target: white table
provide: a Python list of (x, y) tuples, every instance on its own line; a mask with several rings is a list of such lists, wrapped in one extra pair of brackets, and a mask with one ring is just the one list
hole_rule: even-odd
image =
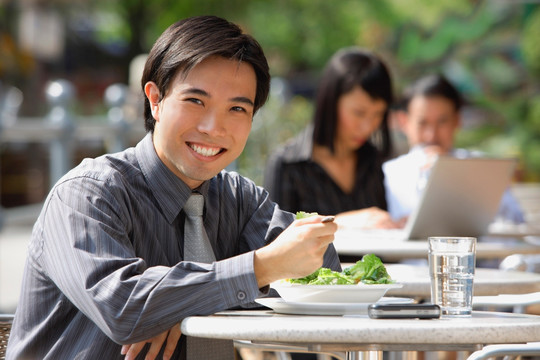
[(345, 351), (348, 359), (359, 359), (363, 351), (473, 351), (481, 349), (486, 344), (524, 343), (540, 339), (540, 316), (510, 313), (480, 312), (474, 311), (471, 318), (444, 318), (432, 320), (387, 319), (383, 320), (370, 319), (366, 315), (350, 316), (322, 316), (280, 315), (270, 311), (263, 310), (255, 311), (228, 311), (209, 316), (194, 316), (184, 319), (181, 324), (182, 333), (189, 336), (235, 340), (243, 340), (267, 344), (279, 344), (315, 352)]
[[(540, 291), (540, 274), (534, 273), (514, 271), (505, 271), (494, 269), (476, 268), (473, 284), (473, 295), (480, 296), (506, 294), (519, 294), (530, 293)], [(386, 295), (399, 296), (430, 298), (430, 283), (429, 270), (427, 266), (421, 266), (401, 264), (387, 264), (386, 268), (391, 277), (398, 282), (403, 284), (402, 288), (389, 290)]]
[[(333, 243), (339, 255), (344, 255), (361, 257), (366, 254), (372, 253), (382, 258), (386, 261), (400, 261), (406, 259), (427, 259), (427, 253), (428, 249), (427, 240), (412, 240), (408, 241), (398, 240), (389, 240), (379, 237), (370, 237), (365, 233), (349, 230), (338, 230), (335, 235), (335, 239)], [(540, 254), (540, 246), (528, 243), (521, 239), (505, 238), (484, 238), (477, 242), (476, 255), (478, 260), (495, 259), (503, 259), (508, 256), (514, 254)]]

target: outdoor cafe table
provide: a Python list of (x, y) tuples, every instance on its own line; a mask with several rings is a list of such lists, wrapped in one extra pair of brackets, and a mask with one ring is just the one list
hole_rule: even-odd
[[(372, 253), (380, 257), (385, 261), (399, 261), (407, 259), (427, 259), (427, 253), (428, 249), (427, 240), (410, 240), (408, 241), (379, 238), (370, 238), (367, 232), (362, 232), (347, 230), (339, 230), (335, 235), (335, 239), (333, 243), (339, 255), (352, 256), (360, 257), (366, 254)], [(482, 238), (477, 242), (476, 253), (477, 260), (502, 259), (513, 254), (540, 254), (540, 246), (528, 243), (518, 238), (510, 238), (493, 237), (489, 238)]]
[(270, 310), (223, 311), (210, 316), (194, 316), (184, 319), (181, 324), (182, 333), (189, 336), (208, 338), (249, 341), (259, 344), (281, 345), (313, 352), (346, 352), (347, 359), (359, 359), (368, 353), (376, 357), (381, 355), (381, 351), (476, 351), (488, 344), (522, 343), (540, 340), (540, 317), (533, 315), (474, 311), (471, 318), (444, 318), (429, 320), (405, 319), (371, 319), (366, 315), (340, 316), (288, 315), (277, 314)]

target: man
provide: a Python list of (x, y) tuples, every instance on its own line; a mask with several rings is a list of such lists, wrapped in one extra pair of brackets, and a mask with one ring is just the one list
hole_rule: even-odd
[[(321, 223), (321, 216), (294, 221), (294, 215), (281, 210), (269, 200), (267, 192), (246, 178), (222, 170), (242, 152), (250, 130), (254, 113), (265, 103), (269, 89), (268, 65), (259, 44), (235, 25), (216, 17), (205, 16), (186, 19), (170, 26), (155, 43), (148, 57), (141, 82), (145, 95), (145, 124), (148, 134), (135, 148), (85, 161), (62, 178), (49, 193), (33, 231), (20, 298), (8, 347), (7, 359), (122, 359), (121, 344), (144, 342), (172, 329), (174, 346), (180, 321), (190, 315), (206, 315), (229, 308), (248, 305), (268, 292), (268, 284), (279, 279), (304, 276), (323, 266), (340, 270), (339, 260), (331, 243), (337, 227), (335, 223)], [(194, 192), (204, 195), (204, 226), (215, 260), (208, 263), (184, 259), (191, 250), (191, 234), (184, 228), (186, 204)], [(189, 342), (182, 336), (171, 357), (175, 359), (189, 359)]]
[[(453, 85), (442, 75), (432, 75), (422, 78), (405, 91), (403, 109), (397, 113), (399, 124), (408, 141), (410, 149), (408, 153), (383, 163), (383, 169), (385, 176), (385, 186), (389, 212), (394, 219), (402, 219), (408, 217), (412, 210), (416, 207), (428, 177), (430, 168), (434, 163), (438, 155), (447, 154), (458, 157), (480, 156), (481, 154), (461, 149), (454, 148), (454, 138), (461, 125), (460, 112), (463, 102), (462, 97)], [(507, 219), (517, 223), (523, 222), (523, 215), (516, 201), (508, 191), (503, 196), (499, 214)]]

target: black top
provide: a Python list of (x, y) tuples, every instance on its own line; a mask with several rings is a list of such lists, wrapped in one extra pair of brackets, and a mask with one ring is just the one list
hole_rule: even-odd
[(384, 183), (384, 174), (382, 170), (382, 160), (377, 149), (371, 143), (367, 142), (358, 150), (358, 159), (354, 187), (351, 193), (345, 193), (319, 164), (312, 160), (313, 143), (312, 138), (313, 128), (310, 126), (298, 136), (287, 143), (272, 154), (266, 166), (264, 184), (272, 199), (279, 204), (282, 209), (293, 212), (299, 211), (314, 212), (327, 215), (340, 213), (346, 211), (366, 208), (375, 206), (387, 211)]

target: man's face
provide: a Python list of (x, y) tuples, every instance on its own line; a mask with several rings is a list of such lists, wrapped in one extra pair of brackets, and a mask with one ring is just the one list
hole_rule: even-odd
[(408, 139), (410, 147), (418, 145), (434, 145), (440, 147), (443, 154), (449, 151), (453, 148), (454, 140), (454, 136), (460, 125), (459, 113), (455, 108), (452, 102), (444, 97), (436, 96), (435, 97), (415, 96), (410, 102), (408, 107), (406, 116), (407, 118), (403, 129)]
[(155, 83), (150, 82), (145, 85), (145, 93), (149, 100), (153, 116), (156, 121), (153, 138), (156, 152), (165, 165), (191, 188), (196, 188), (204, 181), (213, 177), (238, 157), (244, 149), (252, 124), (256, 91), (256, 75), (251, 65), (217, 56), (206, 59), (194, 67), (187, 76), (175, 76), (167, 93), (159, 102), (159, 91)]

